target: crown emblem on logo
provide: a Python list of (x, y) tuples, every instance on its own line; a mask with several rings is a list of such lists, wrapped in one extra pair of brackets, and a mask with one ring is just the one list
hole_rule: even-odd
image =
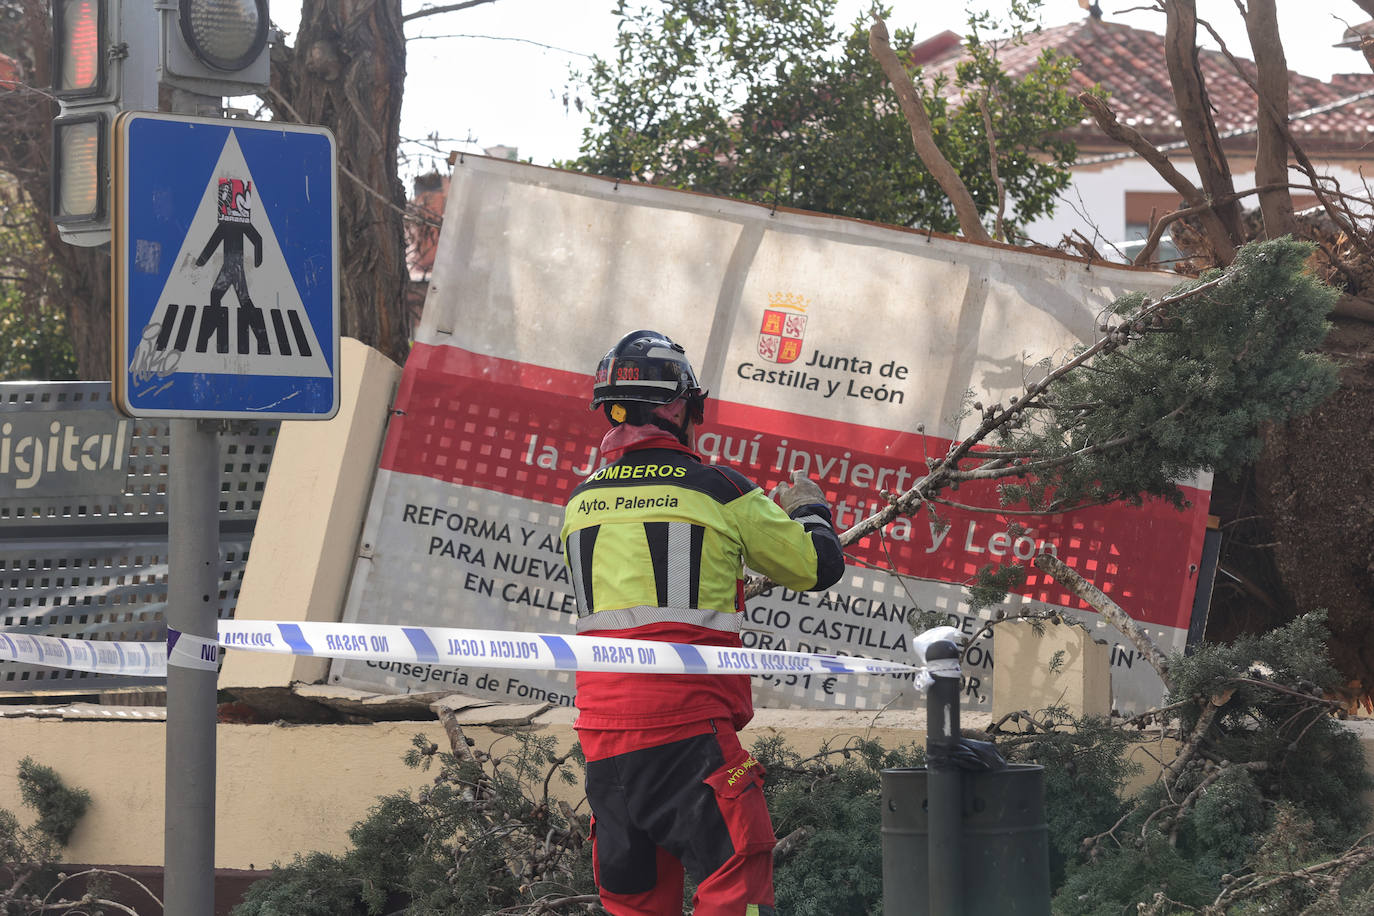
[(808, 299), (800, 294), (776, 291), (768, 294), (768, 303), (770, 307), (788, 309), (805, 312), (810, 304)]
[(768, 293), (767, 299), (769, 307), (764, 310), (756, 351), (763, 358), (771, 362), (782, 364), (794, 362), (800, 355), (807, 317), (804, 313), (810, 304), (808, 299), (801, 294), (779, 291)]

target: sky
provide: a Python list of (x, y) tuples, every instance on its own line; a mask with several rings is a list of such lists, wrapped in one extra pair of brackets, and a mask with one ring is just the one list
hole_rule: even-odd
[[(407, 73), (402, 112), (402, 177), (406, 180), (434, 168), (446, 172), (445, 157), (453, 149), (477, 153), (494, 146), (516, 147), (519, 158), (543, 165), (576, 156), (586, 120), (569, 102), (585, 92), (575, 72), (587, 67), (592, 55), (611, 56), (616, 30), (615, 0), (495, 0), (478, 7), (419, 18), (407, 23)], [(1346, 27), (1368, 19), (1352, 0), (1277, 0), (1279, 22), (1289, 68), (1308, 76), (1327, 78), (1334, 72), (1370, 72), (1358, 50), (1334, 48)], [(914, 26), (918, 41), (948, 29), (963, 34), (969, 7), (1005, 11), (1006, 0), (944, 0), (890, 0), (889, 29)], [(1233, 0), (1197, 0), (1198, 16), (1210, 22), (1237, 56), (1251, 57), (1243, 23)], [(1149, 0), (1099, 0), (1105, 19), (1163, 32), (1164, 17)], [(1076, 0), (1044, 0), (1041, 15), (1045, 27), (1069, 23), (1087, 15)], [(300, 9), (290, 0), (275, 0), (272, 17), (293, 44)], [(839, 0), (841, 22), (850, 22), (871, 4), (866, 0)], [(447, 0), (403, 0), (404, 13), (447, 4)]]

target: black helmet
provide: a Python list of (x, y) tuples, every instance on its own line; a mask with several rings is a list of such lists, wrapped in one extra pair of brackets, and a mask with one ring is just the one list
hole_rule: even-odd
[(626, 334), (601, 360), (596, 371), (591, 408), (613, 403), (662, 405), (681, 399), (687, 400), (692, 418), (697, 422), (701, 422), (706, 392), (700, 386), (694, 371), (681, 346), (659, 332), (648, 330), (637, 330)]

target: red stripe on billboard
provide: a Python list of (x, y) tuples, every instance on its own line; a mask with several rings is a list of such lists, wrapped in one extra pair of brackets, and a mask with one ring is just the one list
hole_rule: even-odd
[[(485, 356), (454, 347), (417, 344), (408, 358), (381, 464), (384, 469), (500, 492), (561, 507), (571, 491), (600, 464), (599, 445), (607, 423), (588, 408), (590, 376)], [(1049, 517), (1010, 516), (999, 513), (995, 482), (961, 485), (958, 501), (990, 511), (939, 507), (939, 517), (948, 527), (935, 526), (927, 514), (897, 522), (847, 548), (850, 557), (862, 563), (919, 577), (963, 584), (988, 562), (1026, 564), (1041, 549), (1051, 549), (1141, 621), (1187, 629), (1206, 520), (1208, 492), (1185, 487), (1190, 506), (1182, 512), (1154, 499), (1137, 508), (1122, 505), (1091, 508)], [(739, 404), (712, 401), (698, 443), (700, 450), (738, 468), (767, 489), (799, 468), (823, 483), (842, 531), (883, 507), (882, 492), (901, 493), (925, 470), (927, 456), (945, 455), (950, 440), (920, 434), (854, 425)], [(1023, 595), (1057, 606), (1084, 606), (1031, 565)], [(1018, 522), (1024, 530), (1008, 533), (1008, 520)]]

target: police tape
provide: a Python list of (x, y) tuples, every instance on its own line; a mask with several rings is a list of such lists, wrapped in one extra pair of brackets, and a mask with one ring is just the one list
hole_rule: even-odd
[(102, 674), (132, 676), (165, 677), (167, 664), (167, 643), (155, 642), (101, 641), (73, 639), (0, 631), (0, 659), (9, 661)]
[[(918, 674), (918, 685), (925, 683), (927, 668), (895, 661), (849, 656), (572, 635), (395, 625), (243, 620), (219, 620), (217, 640), (170, 630), (167, 643), (93, 641), (0, 632), (0, 660), (127, 676), (165, 677), (167, 665), (208, 670), (217, 669), (221, 649), (371, 661), (426, 663), (436, 666), (631, 673), (770, 675), (783, 674)], [(957, 676), (957, 663), (942, 662), (933, 675)]]

